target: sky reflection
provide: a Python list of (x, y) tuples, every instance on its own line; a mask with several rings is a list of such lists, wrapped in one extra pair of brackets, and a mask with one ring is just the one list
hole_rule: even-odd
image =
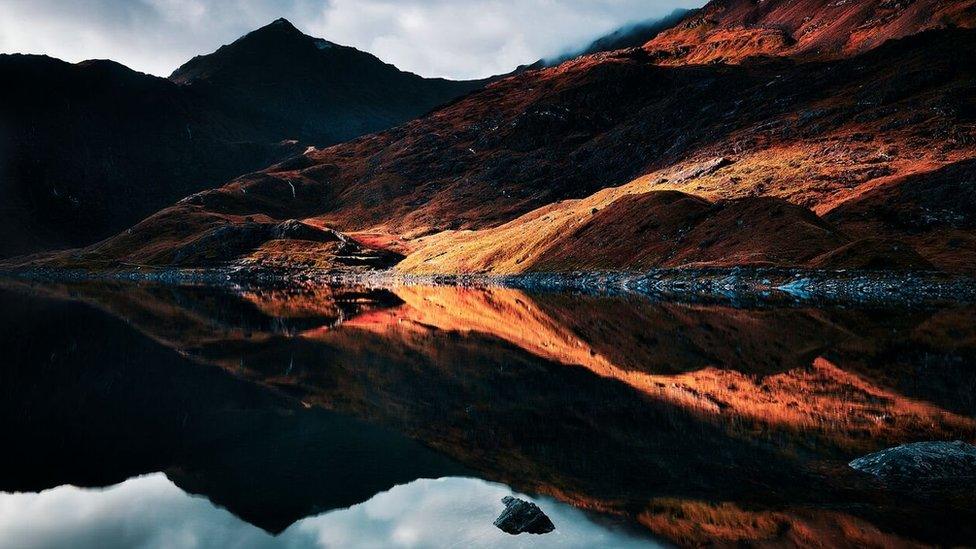
[(337, 510), (301, 520), (276, 537), (241, 520), (205, 499), (182, 492), (162, 472), (134, 478), (103, 490), (64, 486), (38, 493), (0, 493), (0, 539), (5, 547), (22, 548), (84, 547), (115, 548), (165, 548), (376, 547), (628, 547), (648, 547), (649, 541), (591, 521), (582, 511), (547, 498), (533, 498), (553, 521), (557, 530), (542, 536), (510, 536), (493, 527), (492, 522), (502, 509), (501, 498), (512, 493), (506, 486), (470, 478), (424, 479), (398, 486), (350, 509)]

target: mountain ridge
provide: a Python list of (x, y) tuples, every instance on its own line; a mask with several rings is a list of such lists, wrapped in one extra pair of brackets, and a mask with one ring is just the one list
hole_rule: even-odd
[[(458, 83), (442, 79), (426, 79), (401, 71), (371, 55), (345, 46), (333, 45), (345, 64), (369, 63), (362, 85), (356, 85), (357, 73), (346, 74), (338, 86), (347, 89), (342, 95), (326, 94), (311, 102), (294, 99), (313, 95), (332, 76), (328, 73), (309, 83), (266, 75), (250, 84), (267, 88), (253, 94), (241, 80), (214, 83), (211, 79), (166, 79), (142, 73), (110, 60), (88, 60), (73, 64), (45, 56), (0, 54), (0, 74), (7, 83), (0, 92), (0, 229), (7, 237), (0, 244), (0, 258), (57, 248), (82, 246), (110, 236), (177, 199), (214, 186), (236, 176), (273, 165), (305, 149), (310, 144), (326, 145), (402, 123), (482, 84), (478, 82)], [(292, 70), (314, 73), (318, 39), (303, 34), (285, 20), (262, 28), (256, 36), (286, 43), (270, 50), (263, 58), (268, 64), (289, 65), (287, 58), (275, 58), (275, 53), (296, 46), (311, 50), (312, 65)], [(234, 98), (257, 95), (257, 103), (272, 106), (265, 109)], [(247, 45), (256, 37), (251, 32), (234, 43)], [(405, 87), (413, 91), (392, 100), (389, 95)], [(210, 56), (199, 56), (187, 64), (205, 64)], [(229, 59), (230, 68), (241, 68), (240, 60)], [(327, 102), (346, 102), (326, 109)], [(383, 78), (373, 78), (370, 71), (382, 73)], [(176, 73), (189, 74), (186, 65)], [(371, 86), (388, 92), (369, 91)]]

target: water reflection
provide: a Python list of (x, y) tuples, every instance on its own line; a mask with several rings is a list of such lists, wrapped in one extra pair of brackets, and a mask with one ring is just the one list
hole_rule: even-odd
[(103, 549), (141, 547), (258, 548), (339, 547), (347, 548), (426, 547), (654, 547), (656, 543), (623, 530), (595, 523), (581, 511), (547, 497), (534, 500), (545, 508), (558, 529), (543, 537), (506, 535), (490, 523), (502, 510), (501, 497), (512, 493), (509, 487), (476, 479), (455, 477), (417, 480), (377, 494), (361, 504), (301, 519), (276, 536), (245, 522), (203, 498), (188, 495), (159, 472), (134, 478), (104, 489), (86, 489), (64, 486), (37, 493), (0, 493), (0, 536), (5, 546), (21, 548), (98, 547)]
[[(6, 296), (6, 348), (17, 349), (4, 412), (12, 421), (22, 456), (6, 456), (0, 489), (36, 490), (67, 483), (103, 486), (139, 474), (162, 470), (183, 489), (200, 494), (270, 532), (291, 531), (290, 524), (304, 517), (368, 500), (376, 493), (418, 478), (470, 474), (633, 524), (680, 543), (809, 542), (815, 539), (888, 545), (912, 540), (958, 544), (976, 536), (976, 513), (971, 500), (894, 492), (850, 471), (844, 464), (853, 457), (907, 440), (976, 438), (976, 325), (972, 308), (884, 310), (793, 308), (731, 308), (717, 305), (658, 303), (635, 297), (531, 295), (515, 290), (436, 287), (360, 288), (211, 289), (144, 285), (75, 284), (26, 288), (32, 298)], [(109, 312), (109, 316), (35, 296), (70, 298)]]

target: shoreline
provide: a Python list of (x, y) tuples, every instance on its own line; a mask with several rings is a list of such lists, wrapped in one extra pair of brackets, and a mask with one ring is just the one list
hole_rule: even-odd
[(955, 304), (976, 303), (976, 278), (931, 271), (820, 270), (762, 267), (659, 269), (641, 272), (571, 272), (549, 273), (414, 275), (388, 271), (348, 272), (310, 270), (260, 269), (233, 267), (219, 267), (208, 269), (142, 269), (101, 271), (74, 269), (33, 267), (29, 268), (0, 270), (0, 278), (42, 282), (77, 282), (92, 281), (143, 282), (177, 285), (268, 287), (318, 285), (358, 285), (371, 287), (420, 286), (497, 287), (539, 292), (567, 292), (606, 295), (637, 294), (668, 301), (702, 301), (786, 303)]

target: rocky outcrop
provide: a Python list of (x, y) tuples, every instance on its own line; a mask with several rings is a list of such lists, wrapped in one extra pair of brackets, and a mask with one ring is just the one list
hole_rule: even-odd
[(177, 249), (173, 257), (173, 263), (180, 265), (185, 264), (195, 265), (229, 261), (235, 259), (272, 241), (302, 241), (319, 244), (332, 243), (336, 244), (335, 253), (345, 256), (363, 255), (366, 249), (360, 246), (343, 234), (328, 228), (322, 229), (292, 219), (277, 223), (267, 223), (247, 222), (240, 224), (218, 226), (195, 240)]
[(901, 445), (874, 453), (851, 461), (848, 465), (853, 469), (876, 476), (882, 480), (903, 483), (968, 481), (976, 478), (976, 446), (960, 441), (949, 442), (941, 441), (928, 441)]
[(536, 504), (510, 496), (506, 496), (501, 500), (507, 507), (494, 522), (495, 526), (508, 534), (517, 535), (522, 533), (543, 534), (553, 531), (555, 527), (551, 521)]

